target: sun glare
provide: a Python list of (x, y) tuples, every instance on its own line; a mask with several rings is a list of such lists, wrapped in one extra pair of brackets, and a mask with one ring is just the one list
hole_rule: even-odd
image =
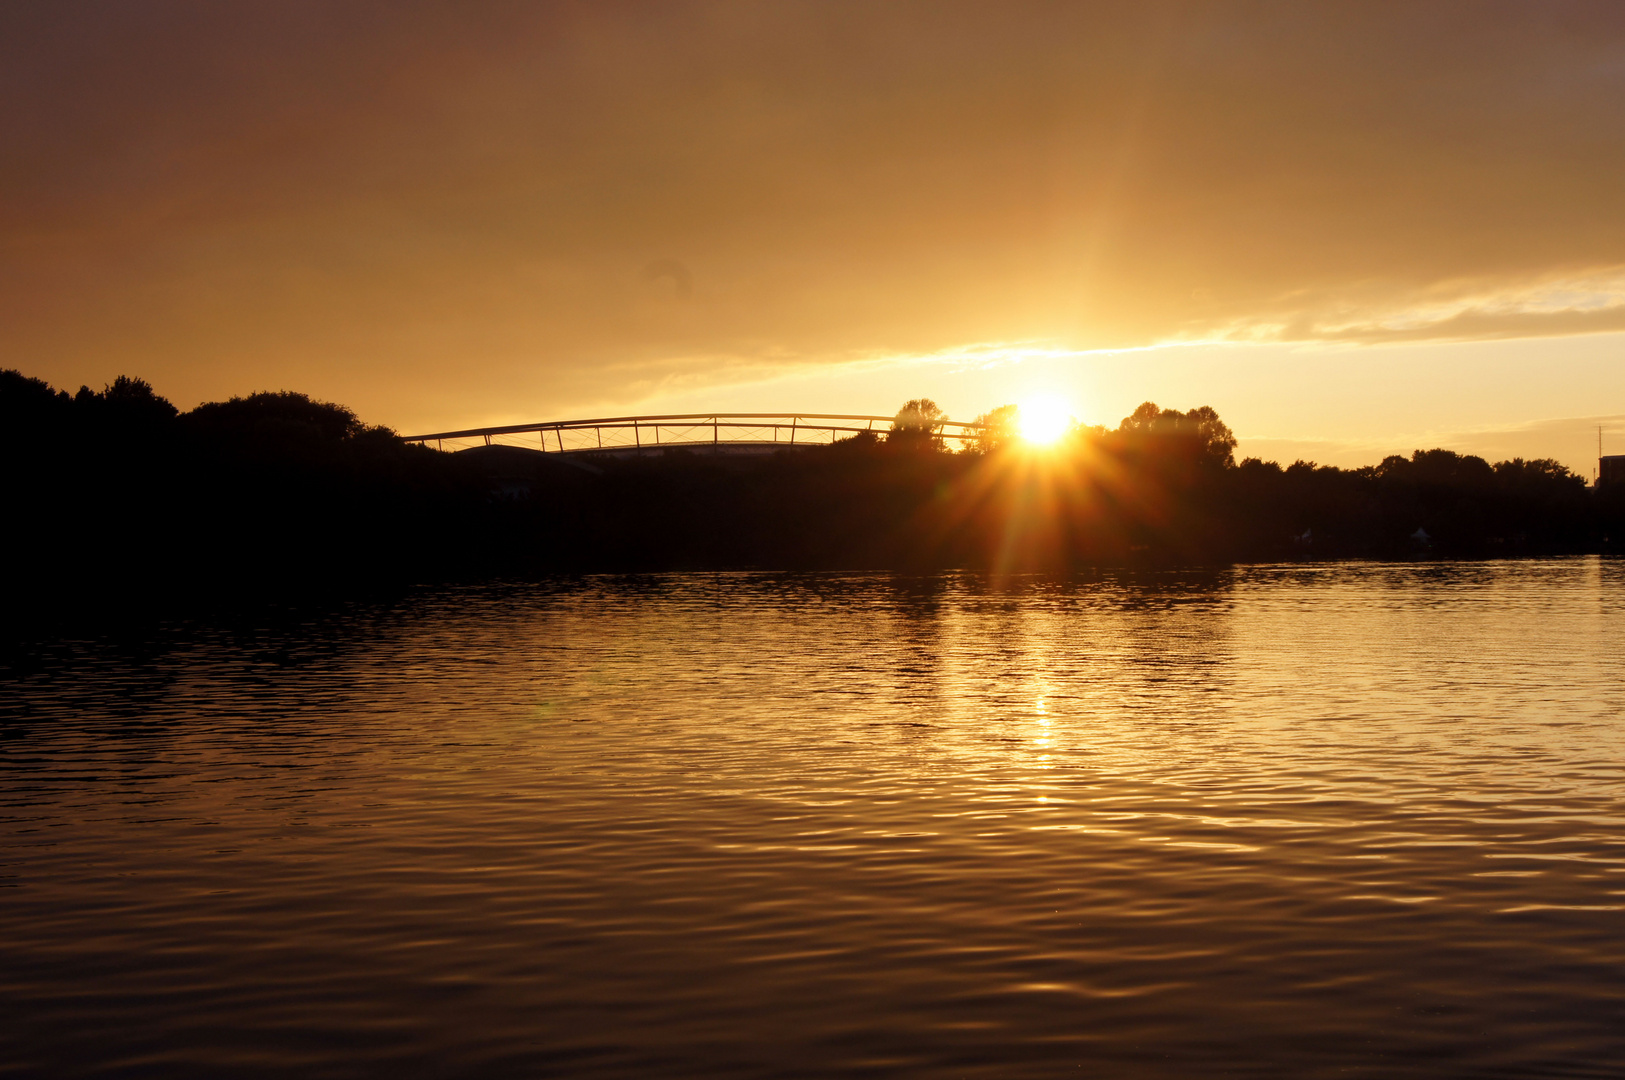
[(1062, 402), (1052, 398), (1039, 398), (1022, 402), (1019, 407), (1019, 425), (1021, 436), (1028, 443), (1038, 445), (1051, 445), (1067, 433), (1073, 421)]

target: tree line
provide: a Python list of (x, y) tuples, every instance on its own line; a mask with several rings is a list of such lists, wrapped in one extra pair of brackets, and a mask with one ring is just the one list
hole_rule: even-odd
[(1021, 445), (1012, 406), (984, 413), (980, 439), (952, 453), (938, 435), (942, 411), (926, 398), (906, 403), (890, 430), (819, 447), (748, 457), (673, 450), (659, 457), (576, 457), (496, 446), (452, 454), (412, 444), (338, 406), (291, 392), (261, 393), (180, 411), (140, 379), (122, 377), (99, 391), (67, 393), (15, 371), (0, 372), (0, 420), (8, 437), (0, 497), (7, 511), (8, 600), (36, 604), (219, 597), (499, 574), (712, 568), (1057, 570), (1082, 565), (1358, 557), (1473, 557), (1616, 550), (1625, 534), (1625, 500), (1548, 459), (1496, 462), (1435, 448), (1356, 469), (1235, 459), (1236, 438), (1211, 407), (1180, 411), (1146, 403), (1113, 428), (1079, 426), (1042, 454)]

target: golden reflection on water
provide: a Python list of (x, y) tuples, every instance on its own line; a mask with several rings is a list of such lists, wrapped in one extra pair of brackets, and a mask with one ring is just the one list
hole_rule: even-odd
[(21, 1075), (105, 1071), (411, 1073), (1022, 1076), (1602, 1075), (1625, 1056), (1625, 945), (1616, 919), (1625, 892), (1624, 573), (1603, 559), (1481, 564), (1292, 566), (1080, 579), (741, 575), (608, 578), (437, 592), (297, 624), (252, 629), (181, 626), (142, 642), (42, 645), (12, 676), (1, 783), (0, 1007), (17, 1020), (0, 1065)]

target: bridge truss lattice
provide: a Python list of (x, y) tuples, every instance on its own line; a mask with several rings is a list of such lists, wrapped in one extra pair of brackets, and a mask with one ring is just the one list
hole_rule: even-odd
[[(556, 421), (467, 429), (408, 436), (404, 440), (453, 450), (481, 446), (513, 446), (552, 453), (625, 454), (660, 453), (676, 449), (725, 452), (762, 452), (827, 444), (867, 432), (885, 434), (894, 417), (857, 414), (764, 413), (707, 413), (615, 417)], [(978, 440), (983, 427), (979, 424), (945, 420), (935, 426), (934, 435), (956, 450)]]

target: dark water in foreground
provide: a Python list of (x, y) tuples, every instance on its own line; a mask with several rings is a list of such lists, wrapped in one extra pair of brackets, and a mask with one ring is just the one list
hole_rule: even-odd
[(1580, 560), (1492, 564), (1290, 567), (1091, 581), (743, 575), (618, 579), (442, 592), (261, 631), (176, 627), (136, 642), (42, 646), (6, 684), (0, 757), (0, 1072), (8, 1075), (1131, 1076), (1621, 1076), (1625, 1065), (1625, 564)]

